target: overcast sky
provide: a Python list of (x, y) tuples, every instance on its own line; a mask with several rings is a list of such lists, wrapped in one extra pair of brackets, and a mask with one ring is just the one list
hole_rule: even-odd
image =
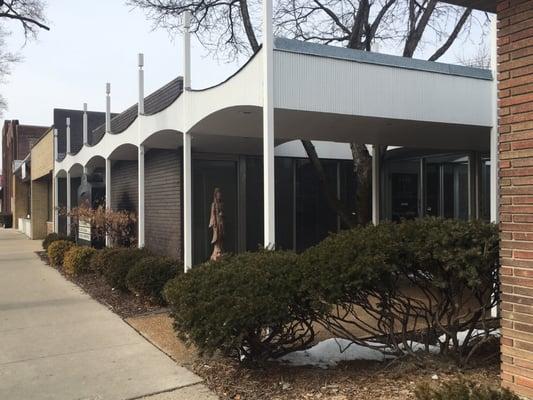
[[(115, 113), (137, 102), (137, 53), (141, 52), (145, 54), (146, 95), (179, 75), (181, 71), (181, 37), (173, 38), (163, 30), (152, 31), (152, 26), (141, 11), (131, 9), (121, 0), (95, 0), (89, 1), (49, 0), (46, 12), (51, 28), (49, 32), (41, 31), (37, 41), (28, 43), (21, 51), (25, 61), (14, 66), (12, 74), (5, 85), (0, 85), (1, 92), (8, 102), (9, 109), (5, 114), (5, 119), (18, 119), (24, 124), (52, 125), (52, 108), (81, 108), (86, 101), (90, 109), (103, 111), (105, 107), (105, 82), (112, 82), (112, 108)], [(212, 84), (224, 79), (237, 68), (236, 64), (217, 63), (210, 58), (206, 59), (204, 51), (193, 42), (193, 83), (196, 88)], [(22, 33), (13, 26), (9, 45), (12, 50), (20, 48), (23, 43)]]

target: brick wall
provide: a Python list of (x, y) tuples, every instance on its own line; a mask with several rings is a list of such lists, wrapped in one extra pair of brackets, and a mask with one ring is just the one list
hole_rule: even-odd
[(178, 151), (153, 149), (146, 153), (145, 158), (145, 237), (146, 247), (157, 253), (180, 259), (182, 254), (182, 237), (181, 226), (182, 222), (181, 205), (181, 161)]
[(51, 177), (44, 177), (40, 179), (31, 181), (31, 213), (32, 233), (31, 238), (35, 240), (40, 239), (44, 239), (47, 233), (47, 227), (48, 217), (50, 213), (51, 204), (49, 204), (49, 193), (51, 189), (52, 182)]
[(501, 375), (503, 384), (521, 395), (533, 398), (533, 0), (505, 0), (498, 3), (499, 120), (500, 146), (500, 178), (501, 200), (500, 213), (501, 223), (502, 335), (501, 343), (502, 357), (502, 368)]

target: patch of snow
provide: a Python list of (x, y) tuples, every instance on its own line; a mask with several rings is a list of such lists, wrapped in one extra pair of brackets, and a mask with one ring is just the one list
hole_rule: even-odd
[[(385, 358), (384, 354), (378, 350), (356, 344), (344, 339), (327, 339), (306, 350), (291, 352), (278, 360), (294, 366), (314, 366), (322, 368), (327, 368), (336, 366), (341, 361), (367, 360), (374, 361), (383, 361)], [(379, 344), (374, 345), (379, 347)]]
[[(457, 336), (458, 336), (459, 345), (463, 345), (464, 342), (469, 331), (465, 330), (466, 331), (462, 331), (458, 332)], [(472, 338), (485, 336), (486, 332), (485, 330), (479, 329), (474, 329), (471, 336)], [(491, 331), (488, 334), (497, 337), (501, 336), (500, 335), (500, 331), (499, 329), (495, 329)], [(444, 334), (439, 337), (439, 342), (444, 342), (446, 339), (446, 335)]]

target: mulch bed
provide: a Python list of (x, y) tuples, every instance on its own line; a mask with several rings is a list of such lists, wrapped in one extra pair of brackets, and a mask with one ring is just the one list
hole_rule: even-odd
[(461, 371), (451, 365), (434, 359), (426, 360), (423, 366), (408, 359), (392, 364), (362, 361), (343, 363), (335, 368), (326, 370), (309, 367), (293, 367), (276, 364), (259, 369), (246, 369), (227, 359), (211, 359), (203, 362), (199, 361), (194, 364), (193, 371), (204, 378), (207, 386), (223, 399), (244, 400), (269, 400), (318, 399), (341, 400), (355, 399), (366, 400), (406, 400), (415, 399), (415, 389), (422, 381), (436, 387), (444, 382), (463, 378), (480, 384), (499, 387), (499, 365), (498, 360)]
[[(84, 274), (72, 277), (65, 275), (61, 269), (55, 268), (67, 279), (71, 281), (80, 287), (93, 298), (110, 309), (121, 317), (126, 318), (164, 311), (161, 307), (152, 304), (142, 299), (131, 293), (117, 290), (108, 285), (103, 276), (95, 274)], [(43, 262), (49, 265), (47, 254), (43, 251), (38, 251), (37, 254)]]

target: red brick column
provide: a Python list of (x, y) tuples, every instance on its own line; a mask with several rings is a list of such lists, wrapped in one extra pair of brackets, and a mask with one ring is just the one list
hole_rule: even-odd
[(503, 385), (524, 396), (533, 398), (533, 0), (500, 0), (498, 4), (498, 77), (500, 152), (500, 178), (501, 200), (500, 211), (501, 227), (502, 333), (501, 345), (502, 355), (502, 368), (501, 375)]

